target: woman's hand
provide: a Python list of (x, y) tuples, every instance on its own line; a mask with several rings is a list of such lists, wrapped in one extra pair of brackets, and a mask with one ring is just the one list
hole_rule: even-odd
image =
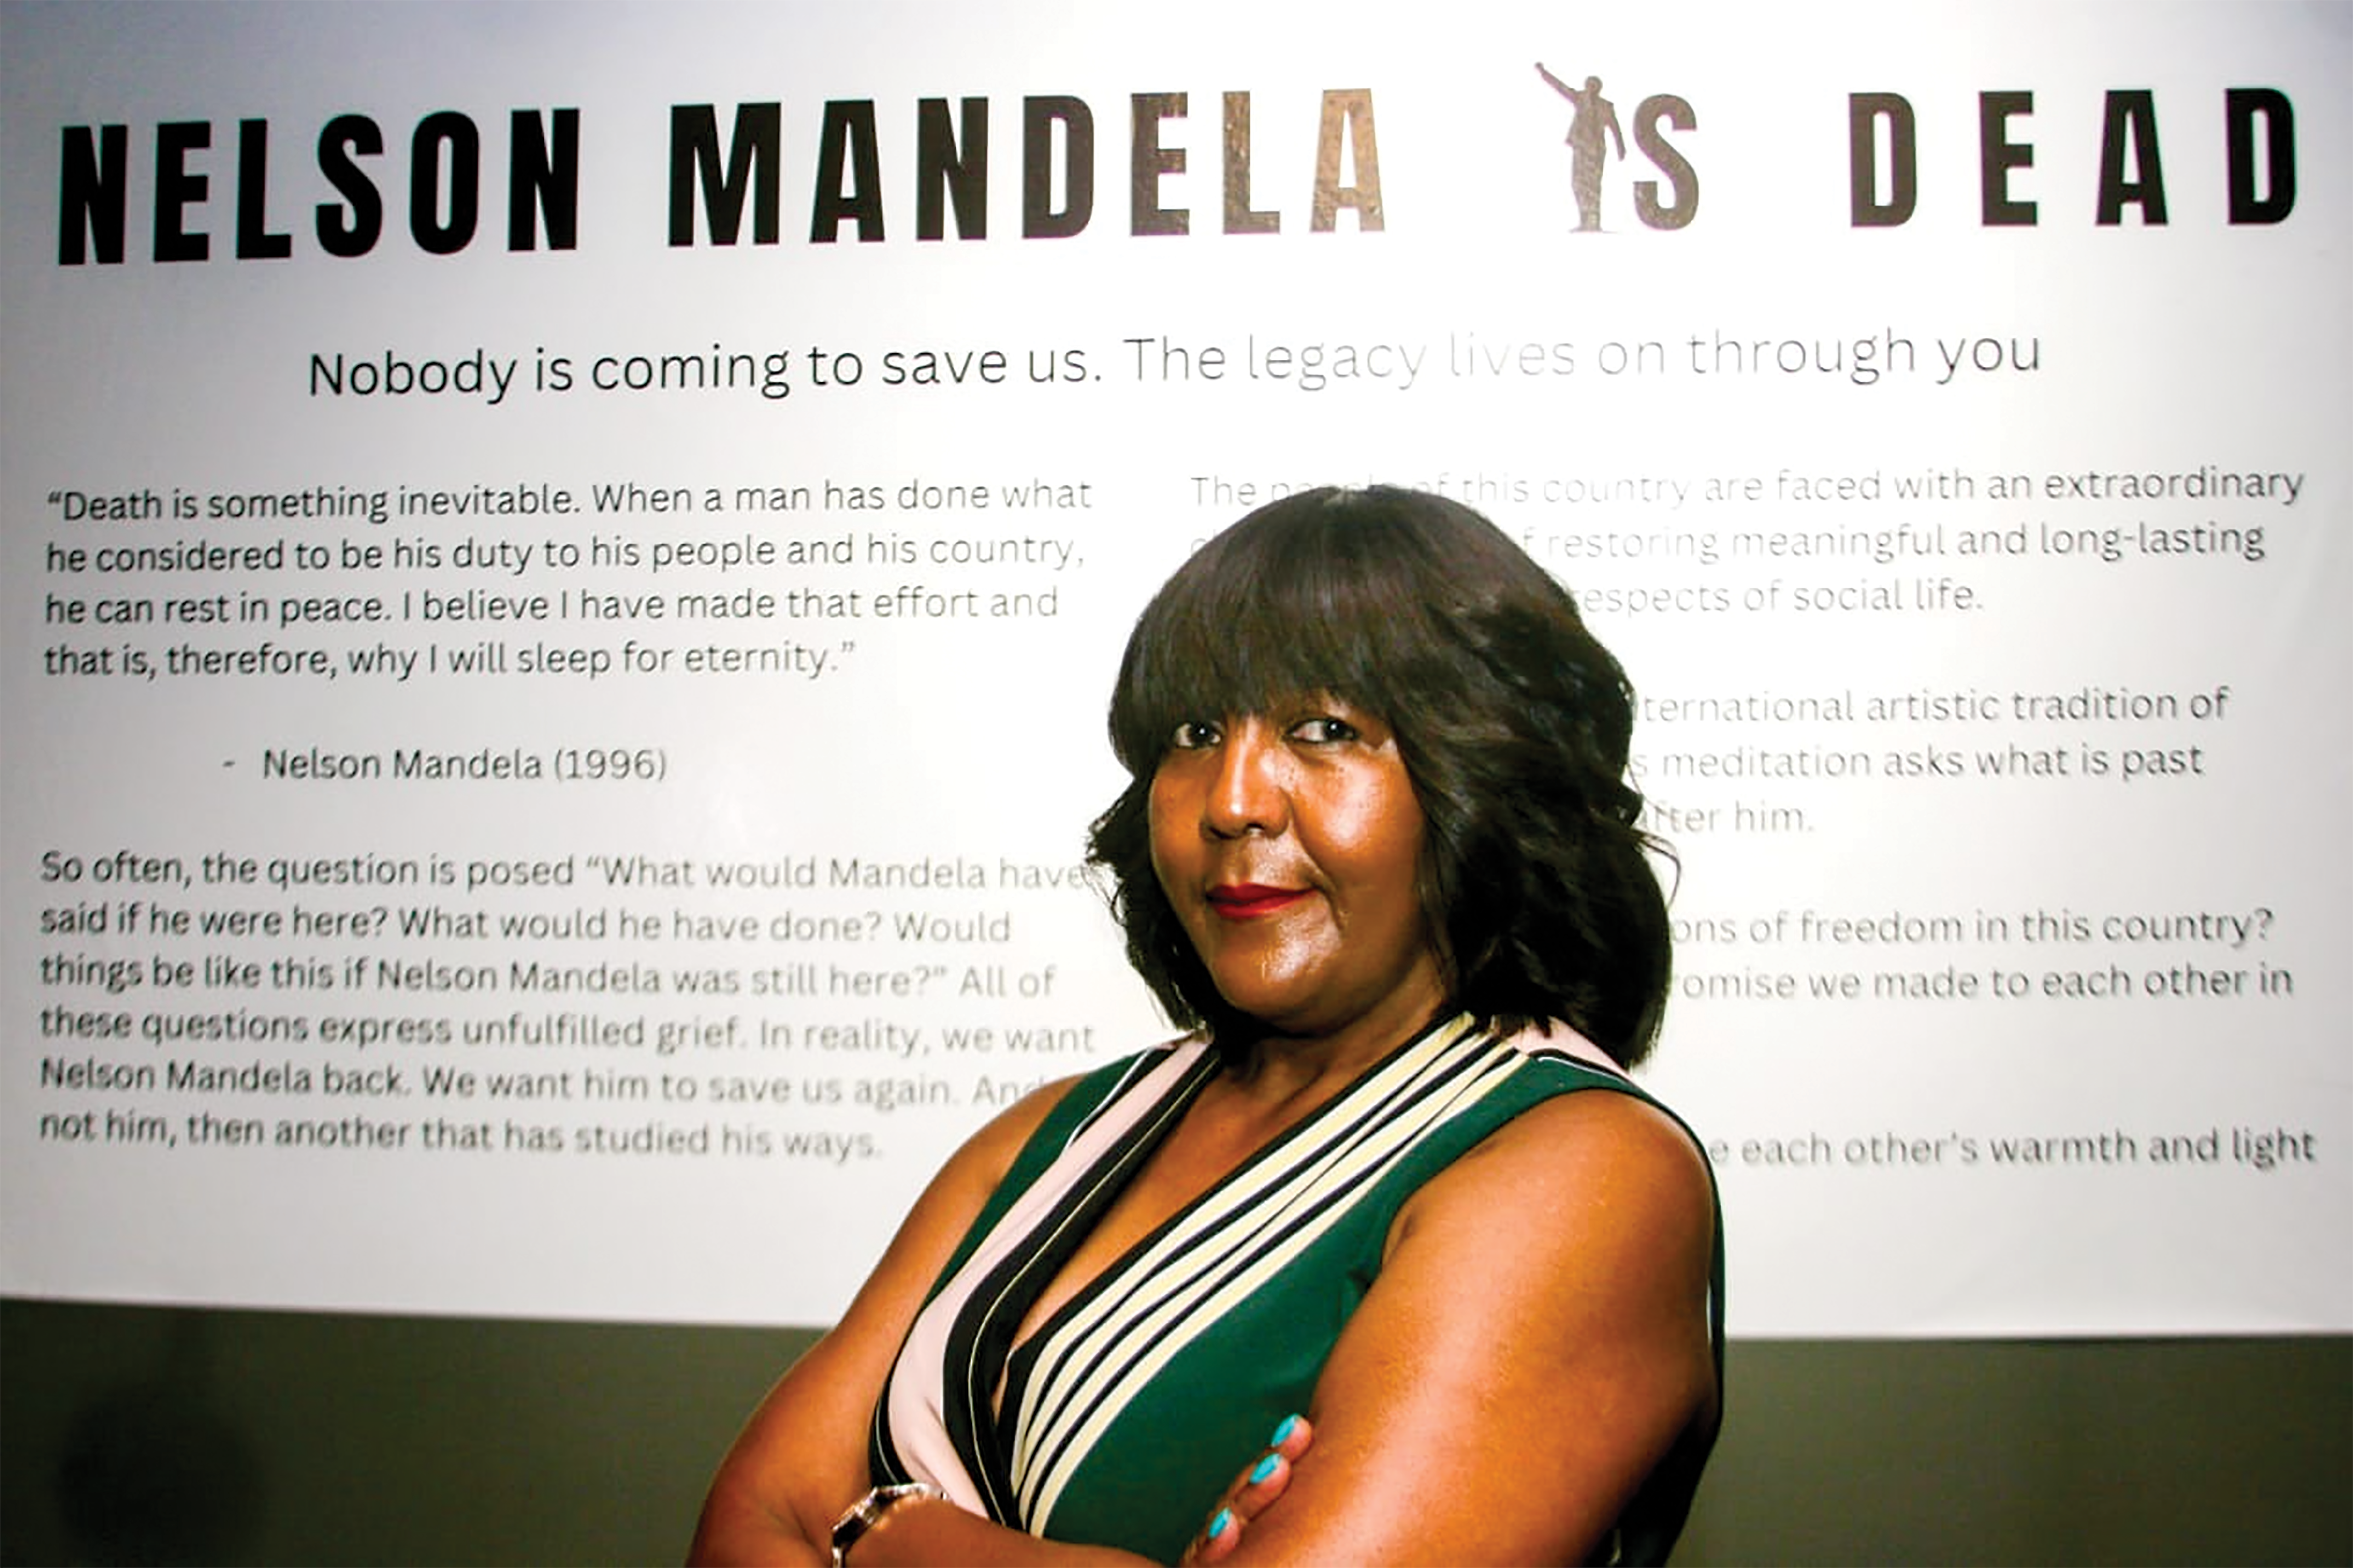
[(1239, 1546), (1249, 1522), (1272, 1504), (1288, 1487), (1294, 1466), (1313, 1442), (1313, 1426), (1303, 1416), (1293, 1414), (1284, 1418), (1269, 1439), (1269, 1448), (1236, 1478), (1212, 1512), (1201, 1533), (1189, 1544), (1179, 1563), (1203, 1568), (1225, 1559)]

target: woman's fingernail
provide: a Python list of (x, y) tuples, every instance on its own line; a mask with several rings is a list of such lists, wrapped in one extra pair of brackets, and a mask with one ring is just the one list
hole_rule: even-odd
[(1296, 1414), (1285, 1416), (1274, 1432), (1270, 1441), (1270, 1446), (1280, 1447), (1295, 1431), (1301, 1419)]
[(1256, 1484), (1264, 1482), (1273, 1475), (1280, 1462), (1279, 1456), (1270, 1453), (1263, 1456), (1249, 1475), (1250, 1483)]
[(1222, 1536), (1232, 1526), (1233, 1519), (1229, 1509), (1220, 1508), (1211, 1520), (1207, 1531), (1207, 1537), (1213, 1540)]

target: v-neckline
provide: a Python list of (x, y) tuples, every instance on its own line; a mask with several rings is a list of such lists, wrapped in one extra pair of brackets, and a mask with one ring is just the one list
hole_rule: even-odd
[[(1457, 1041), (1472, 1033), (1467, 1015), (1447, 1012), (1369, 1064), (1345, 1085), (1209, 1183), (1118, 1253), (1033, 1329), (1010, 1343), (993, 1400), (992, 1416), (1018, 1404), (1017, 1392), (1027, 1383), (1039, 1356), (1058, 1333), (1172, 1232), (1270, 1160), (1351, 1102), (1392, 1065), (1441, 1033), (1451, 1032)], [(1131, 1165), (1110, 1195), (1095, 1223), (1109, 1213), (1191, 1110), (1208, 1083), (1226, 1069), (1211, 1054), (1206, 1067), (1191, 1069), (1197, 1075), (1178, 1086), (1179, 1097), (1162, 1127), (1145, 1145), (1107, 1150), (1072, 1185), (1086, 1184), (1114, 1173), (1124, 1155)], [(1060, 1277), (1059, 1268), (1020, 1303), (1020, 1316)]]

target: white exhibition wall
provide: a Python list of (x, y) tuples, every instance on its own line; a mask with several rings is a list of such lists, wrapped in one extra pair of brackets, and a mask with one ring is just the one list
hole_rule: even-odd
[(1677, 853), (1678, 991), (1649, 1082), (1710, 1141), (1728, 1213), (1734, 1332), (1752, 1336), (2242, 1333), (2353, 1329), (2347, 1272), (2353, 653), (2345, 7), (2283, 5), (1564, 7), (1324, 7), (227, 5), (12, 5), (0, 14), (0, 318), (5, 819), (0, 901), (0, 1290), (66, 1298), (695, 1321), (829, 1321), (943, 1153), (1009, 1096), (1164, 1034), (1079, 869), (1084, 825), (1118, 787), (1100, 716), (1125, 628), (1188, 546), (1255, 503), (1319, 482), (1413, 483), (1481, 506), (1570, 585), (1641, 693), (1641, 779)]

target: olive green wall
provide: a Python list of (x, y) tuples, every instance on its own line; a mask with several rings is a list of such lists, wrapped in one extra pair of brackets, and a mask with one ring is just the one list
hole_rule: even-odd
[[(743, 1410), (809, 1336), (799, 1332), (156, 1309), (12, 1301), (0, 1304), (0, 1552), (5, 1562), (634, 1563), (676, 1561), (686, 1542), (703, 1481)], [(1735, 1344), (1730, 1357), (1730, 1422), (1679, 1561), (1703, 1563), (2344, 1563), (2353, 1559), (2353, 1339), (2277, 1340)]]

